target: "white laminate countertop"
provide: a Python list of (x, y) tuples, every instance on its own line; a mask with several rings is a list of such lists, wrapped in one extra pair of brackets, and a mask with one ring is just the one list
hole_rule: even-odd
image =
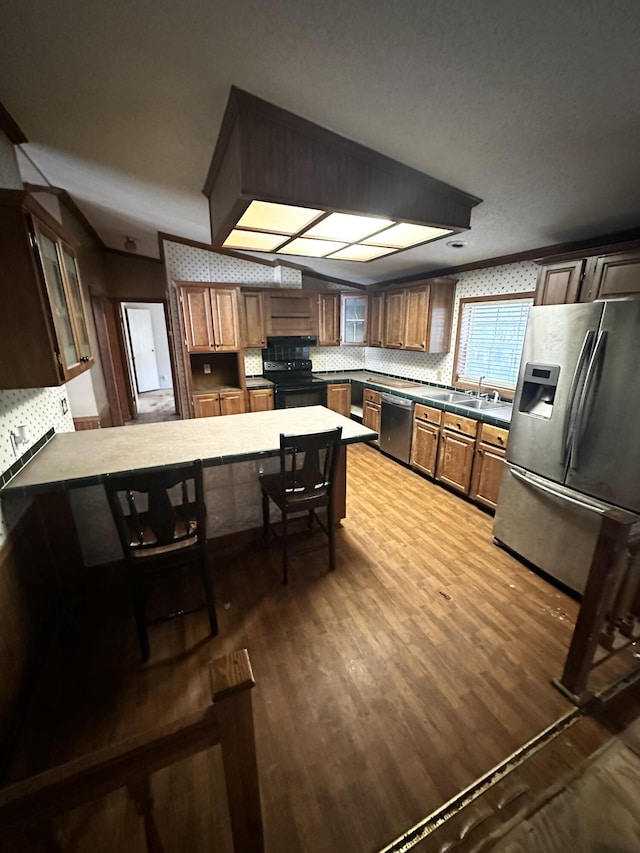
[(106, 475), (155, 468), (170, 467), (201, 459), (205, 466), (215, 466), (276, 455), (279, 451), (280, 433), (302, 434), (342, 427), (342, 443), (347, 444), (376, 439), (377, 433), (322, 406), (314, 406), (214, 417), (56, 434), (3, 489), (2, 493), (27, 495), (71, 489), (101, 483)]

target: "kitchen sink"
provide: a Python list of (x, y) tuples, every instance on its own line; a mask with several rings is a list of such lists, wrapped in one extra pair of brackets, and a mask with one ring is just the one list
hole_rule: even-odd
[(507, 408), (509, 404), (490, 400), (466, 397), (464, 401), (460, 400), (457, 404), (463, 407), (478, 410)]
[(439, 392), (426, 394), (424, 395), (432, 400), (440, 402), (446, 402), (457, 403), (461, 401), (470, 399), (468, 395), (460, 392)]

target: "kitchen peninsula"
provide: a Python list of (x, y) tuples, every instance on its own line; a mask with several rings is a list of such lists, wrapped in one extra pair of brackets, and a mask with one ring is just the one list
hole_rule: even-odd
[[(321, 406), (315, 406), (262, 412), (57, 434), (0, 492), (8, 500), (13, 495), (25, 497), (54, 492), (68, 492), (86, 567), (121, 558), (119, 547), (102, 485), (105, 479), (112, 474), (177, 466), (198, 459), (203, 461), (208, 537), (212, 538), (261, 526), (259, 471), (277, 469), (280, 433), (301, 434), (342, 427), (342, 445), (376, 439), (376, 432)], [(346, 511), (346, 451), (344, 447), (336, 489), (336, 509), (343, 518)]]

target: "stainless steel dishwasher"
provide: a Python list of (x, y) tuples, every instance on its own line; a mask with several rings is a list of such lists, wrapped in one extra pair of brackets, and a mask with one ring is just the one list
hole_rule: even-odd
[(381, 410), (380, 449), (391, 456), (405, 463), (409, 463), (411, 447), (414, 401), (394, 395), (382, 393), (381, 397), (382, 401)]

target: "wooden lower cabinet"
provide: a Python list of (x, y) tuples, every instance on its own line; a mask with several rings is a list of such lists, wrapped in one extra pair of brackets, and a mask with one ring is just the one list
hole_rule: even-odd
[(413, 432), (410, 463), (412, 467), (434, 478), (436, 472), (437, 458), (442, 412), (434, 408), (425, 406), (421, 404), (416, 404), (414, 414)]
[[(363, 414), (362, 425), (380, 434), (381, 417), (381, 394), (380, 392), (365, 388), (363, 392)], [(375, 439), (372, 443), (379, 446), (379, 440)]]
[(193, 396), (194, 417), (198, 418), (219, 416), (221, 414), (220, 405), (220, 396), (218, 392), (206, 394), (197, 394)]
[(470, 498), (488, 508), (495, 509), (497, 505), (501, 481), (506, 458), (506, 447), (509, 431), (486, 424), (482, 424), (475, 453), (470, 493)]
[(350, 419), (351, 409), (351, 388), (350, 384), (327, 384), (327, 407), (332, 410)]
[(256, 389), (248, 391), (249, 405), (249, 411), (252, 412), (274, 410), (274, 392), (272, 388), (267, 389)]
[(193, 399), (194, 417), (213, 417), (222, 415), (239, 414), (246, 412), (245, 392), (239, 388), (238, 390), (200, 394), (194, 394)]
[(443, 427), (441, 432), (436, 473), (436, 479), (465, 495), (469, 494), (474, 457), (478, 421), (446, 412), (443, 417)]
[(244, 391), (240, 389), (235, 391), (220, 392), (220, 410), (221, 415), (241, 414), (247, 412), (246, 401), (246, 396)]

